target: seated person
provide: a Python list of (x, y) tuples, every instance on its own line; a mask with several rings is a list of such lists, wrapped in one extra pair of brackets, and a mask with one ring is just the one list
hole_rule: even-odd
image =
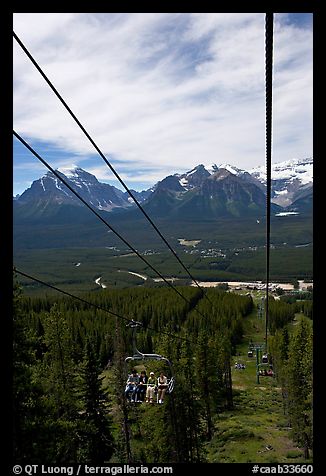
[(138, 402), (143, 402), (144, 400), (145, 395), (147, 387), (147, 384), (148, 378), (146, 374), (146, 371), (141, 371), (140, 377), (139, 378), (139, 382), (136, 389), (136, 396), (135, 401)]
[(167, 383), (167, 377), (163, 374), (165, 373), (161, 372), (159, 377), (158, 378), (158, 403), (161, 404), (164, 402), (164, 396), (168, 386)]
[(136, 370), (134, 368), (129, 376), (126, 384), (125, 395), (130, 401), (134, 401), (136, 389), (139, 382), (139, 375), (138, 375)]
[(146, 398), (146, 402), (153, 403), (154, 391), (155, 391), (156, 383), (154, 372), (150, 372), (150, 376), (148, 379), (147, 383)]

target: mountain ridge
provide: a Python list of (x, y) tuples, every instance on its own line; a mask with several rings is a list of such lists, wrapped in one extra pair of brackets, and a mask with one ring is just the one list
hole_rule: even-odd
[[(249, 172), (229, 164), (209, 165), (199, 164), (187, 172), (167, 176), (155, 184), (152, 188), (139, 192), (132, 190), (134, 196), (148, 212), (156, 215), (176, 218), (191, 217), (192, 213), (208, 219), (223, 216), (235, 217), (245, 215), (262, 214), (265, 207), (266, 174), (263, 167), (256, 167)], [(300, 211), (301, 206), (305, 212), (312, 209), (313, 179), (312, 169), (313, 163), (312, 157), (305, 159), (294, 159), (273, 165), (274, 175), (272, 179), (272, 211), (287, 210), (293, 208)], [(110, 184), (100, 182), (95, 176), (79, 167), (74, 166), (57, 169), (57, 173), (88, 203), (95, 209), (116, 214), (126, 210), (132, 210), (136, 207), (127, 191), (124, 192)], [(39, 220), (43, 214), (48, 216), (57, 214), (50, 207), (60, 207), (64, 205), (79, 206), (83, 205), (74, 194), (51, 172), (47, 172), (20, 195), (14, 198), (16, 212), (21, 218), (25, 214), (31, 218), (34, 212)]]

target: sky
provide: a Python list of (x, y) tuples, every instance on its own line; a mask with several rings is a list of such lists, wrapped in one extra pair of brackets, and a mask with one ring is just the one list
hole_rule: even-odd
[[(227, 163), (246, 170), (265, 164), (265, 13), (16, 13), (14, 17), (14, 30), (60, 93), (116, 171), (130, 188), (137, 190), (147, 189), (168, 175), (187, 172), (199, 164), (209, 165)], [(312, 13), (276, 13), (274, 18), (273, 119), (273, 145), (272, 158), (275, 163), (295, 158), (301, 159), (313, 156), (313, 77), (312, 73), (313, 39)], [(13, 85), (14, 129), (54, 168), (78, 166), (95, 175), (99, 180), (120, 187), (105, 163), (73, 120), (14, 39), (13, 49), (14, 79)], [(48, 171), (18, 140), (14, 139), (13, 155), (14, 176), (13, 195), (21, 193)]]

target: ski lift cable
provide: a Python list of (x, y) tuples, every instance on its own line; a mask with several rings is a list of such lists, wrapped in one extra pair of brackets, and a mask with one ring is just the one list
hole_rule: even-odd
[(265, 91), (266, 125), (266, 209), (266, 292), (265, 315), (265, 338), (266, 352), (267, 350), (268, 327), (269, 315), (269, 305), (268, 301), (269, 293), (270, 265), (270, 245), (271, 199), (271, 173), (272, 151), (272, 99), (273, 87), (272, 83), (273, 77), (273, 27), (274, 13), (266, 13), (265, 18)]
[[(192, 304), (181, 292), (177, 290), (175, 286), (168, 281), (155, 267), (150, 264), (148, 260), (141, 255), (127, 240), (108, 223), (105, 219), (78, 194), (62, 176), (47, 163), (21, 136), (14, 130), (13, 131), (14, 135), (32, 154), (55, 175), (76, 197), (99, 219), (129, 248), (148, 266), (172, 289), (188, 304), (189, 304), (191, 309)], [(202, 314), (195, 306), (194, 310), (203, 317), (205, 318), (204, 314)]]
[(169, 249), (182, 267), (195, 284), (201, 291), (203, 297), (204, 297), (209, 301), (211, 305), (213, 304), (202, 287), (199, 284), (187, 268), (156, 225), (141, 205), (135, 196), (111, 164), (76, 116), (58, 91), (31, 54), (15, 32), (13, 32), (13, 36), (19, 45), (46, 82), (71, 116), (95, 149), (100, 156), (123, 187), (146, 218)]

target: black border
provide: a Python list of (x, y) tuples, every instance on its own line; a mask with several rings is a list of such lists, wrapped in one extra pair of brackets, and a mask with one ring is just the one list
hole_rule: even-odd
[[(2, 242), (0, 248), (2, 285), (0, 291), (0, 297), (2, 322), (5, 326), (2, 335), (2, 388), (6, 399), (2, 401), (2, 448), (5, 461), (0, 464), (1, 474), (11, 474), (12, 432), (11, 426), (12, 337), (11, 319), (12, 313), (12, 268), (13, 264), (12, 227), (13, 166), (12, 141), (13, 112), (12, 99), (12, 34), (13, 12), (51, 12), (56, 13), (73, 12), (101, 12), (105, 7), (120, 12), (119, 5), (106, 5), (101, 2), (92, 2), (83, 8), (82, 4), (70, 5), (57, 2), (53, 5), (49, 4), (36, 4), (14, 2), (2, 9), (0, 30), (2, 51), (1, 77), (1, 105), (0, 124), (2, 152), (1, 162), (2, 166), (0, 193), (0, 202), (2, 206), (2, 223), (0, 235)], [(192, 5), (188, 3), (171, 4), (171, 11), (182, 11), (186, 7), (194, 11), (200, 7), (200, 11), (209, 11), (215, 8), (222, 12), (242, 11), (247, 12), (289, 12), (314, 13), (314, 130), (314, 205), (313, 220), (314, 242), (314, 312), (315, 316), (314, 327), (314, 416), (314, 474), (318, 474), (321, 469), (323, 447), (322, 442), (323, 429), (319, 427), (322, 416), (322, 398), (323, 394), (322, 381), (319, 377), (322, 373), (323, 336), (322, 325), (324, 310), (322, 306), (322, 296), (323, 288), (320, 276), (322, 269), (322, 250), (325, 245), (322, 230), (324, 210), (324, 203), (322, 186), (325, 179), (322, 174), (323, 156), (320, 150), (321, 123), (322, 81), (322, 57), (323, 53), (321, 44), (325, 26), (321, 9), (321, 0), (309, 1), (302, 1), (246, 2), (241, 2), (241, 7), (235, 3), (205, 6), (202, 2)], [(231, 463), (227, 464), (211, 463), (195, 465), (196, 469), (203, 470), (205, 474), (227, 474), (236, 471), (240, 474), (252, 474), (253, 464)], [(165, 464), (174, 468), (173, 475), (181, 474), (193, 470), (193, 465), (184, 464), (172, 465)], [(140, 4), (133, 4), (131, 10), (136, 6), (138, 11), (152, 12), (154, 5), (144, 2)], [(154, 6), (169, 8), (168, 3)], [(258, 466), (274, 466), (266, 463)], [(124, 9), (129, 6), (124, 3)]]

